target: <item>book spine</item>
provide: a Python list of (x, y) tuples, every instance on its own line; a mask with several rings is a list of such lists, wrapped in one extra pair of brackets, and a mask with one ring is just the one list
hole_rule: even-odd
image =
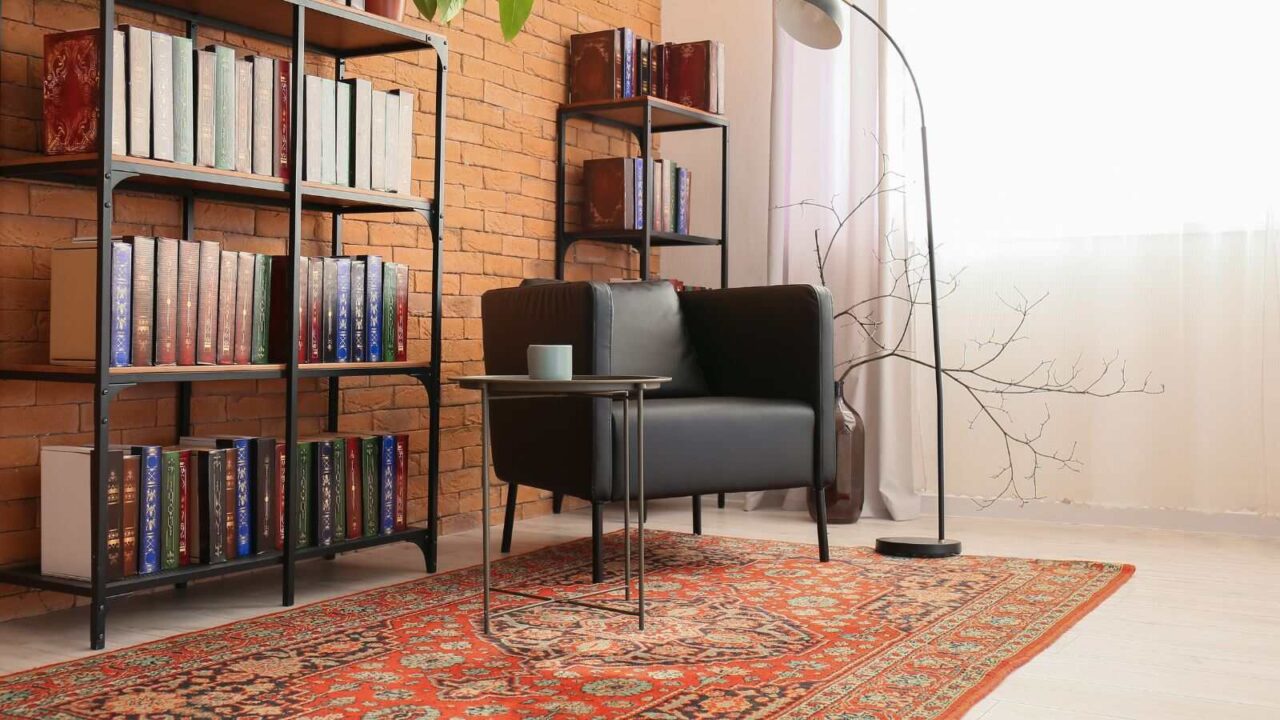
[(333, 541), (337, 543), (346, 539), (346, 479), (345, 438), (333, 438), (332, 443), (332, 452), (333, 456), (332, 469), (330, 480), (330, 489), (332, 500)]
[(679, 177), (679, 197), (678, 201), (679, 213), (679, 221), (677, 232), (684, 234), (689, 234), (691, 194), (691, 172), (687, 169), (681, 167)]
[(190, 564), (190, 552), (189, 519), (191, 511), (189, 499), (194, 467), (193, 453), (188, 450), (184, 450), (179, 453), (179, 481), (177, 502), (178, 508), (178, 566), (184, 566)]
[(366, 358), (366, 342), (367, 338), (366, 323), (367, 315), (365, 286), (366, 280), (366, 271), (365, 262), (360, 260), (351, 261), (350, 278), (351, 283), (350, 304), (350, 340), (351, 344), (350, 361), (355, 362), (363, 362)]
[(252, 137), (251, 141), (252, 173), (269, 177), (274, 175), (275, 148), (273, 147), (274, 125), (274, 102), (275, 60), (262, 56), (252, 57)]
[(395, 517), (395, 530), (403, 530), (407, 528), (407, 508), (408, 492), (407, 488), (408, 476), (408, 435), (403, 434), (395, 436), (396, 452)]
[[(116, 29), (113, 33), (113, 98), (117, 99), (113, 103), (112, 153), (118, 155), (128, 155), (128, 86), (127, 79), (128, 75), (126, 41), (126, 32)], [(45, 57), (50, 57), (47, 51)]]
[(160, 570), (171, 570), (178, 568), (179, 512), (178, 494), (180, 487), (180, 452), (176, 450), (163, 451), (162, 460), (160, 506)]
[(237, 137), (237, 78), (235, 52), (232, 48), (224, 46), (214, 46), (216, 62), (214, 93), (215, 116), (214, 129), (215, 167), (226, 170), (236, 169)]
[(365, 0), (350, 0), (349, 4), (352, 8), (361, 10), (365, 10), (366, 6)]
[(178, 310), (178, 241), (170, 238), (156, 238), (155, 307), (155, 324), (154, 328), (155, 342), (154, 356), (156, 365), (174, 365), (177, 361), (177, 349), (176, 334)]
[(651, 192), (653, 199), (653, 212), (652, 217), (653, 227), (655, 232), (664, 232), (665, 228), (663, 222), (661, 208), (661, 204), (663, 180), (663, 161), (660, 159), (655, 159), (652, 166), (653, 170), (650, 176), (652, 180), (652, 187)]
[(382, 306), (382, 360), (387, 362), (396, 360), (396, 304), (398, 275), (395, 269), (395, 263), (384, 263), (383, 271)]
[(323, 277), (322, 284), (323, 291), (322, 302), (322, 341), (323, 347), (322, 356), (323, 362), (337, 362), (337, 322), (338, 266), (336, 258), (322, 258)]
[(722, 114), (726, 112), (725, 101), (725, 87), (726, 83), (725, 64), (725, 44), (721, 41), (715, 41), (713, 45), (715, 49), (715, 63), (713, 66), (715, 73), (715, 83), (714, 87), (715, 99), (715, 112)]
[(220, 273), (221, 251), (219, 243), (211, 241), (199, 241), (199, 256), (196, 349), (196, 364), (205, 365), (217, 365), (219, 299), (217, 295), (220, 283)]
[(634, 179), (632, 191), (634, 198), (635, 229), (644, 230), (646, 217), (645, 172), (646, 162), (645, 158), (633, 158), (633, 173)]
[(214, 167), (216, 163), (216, 138), (215, 134), (216, 114), (216, 77), (217, 61), (215, 53), (209, 50), (199, 50), (194, 53), (195, 84), (195, 153), (196, 165), (204, 167)]
[(368, 536), (376, 536), (379, 531), (379, 488), (381, 476), (380, 471), (380, 440), (376, 437), (363, 437), (361, 441), (361, 476), (362, 494), (361, 505), (363, 524), (363, 535)]
[(235, 335), (238, 263), (239, 253), (225, 250), (220, 253), (220, 265), (217, 318), (217, 345), (216, 360), (218, 364), (233, 364), (235, 360)]
[(124, 464), (122, 495), (122, 546), (123, 576), (136, 576), (138, 569), (138, 537), (140, 476), (141, 468), (140, 457), (135, 454), (129, 454), (122, 459)]
[(408, 265), (403, 263), (395, 263), (397, 280), (395, 302), (396, 334), (395, 361), (407, 361), (409, 274)]
[(252, 156), (253, 106), (253, 65), (252, 58), (245, 58), (235, 64), (236, 83), (235, 122), (235, 171), (250, 174), (253, 170)]
[(132, 237), (131, 242), (133, 248), (132, 287), (131, 291), (132, 329), (131, 363), (136, 366), (149, 366), (153, 364), (153, 344), (154, 340), (153, 327), (155, 291), (155, 239), (148, 237)]
[(123, 546), (124, 520), (123, 498), (124, 492), (124, 477), (123, 454), (117, 451), (108, 451), (107, 456), (107, 480), (106, 484), (107, 504), (106, 550), (107, 554), (107, 580), (121, 579), (125, 573), (124, 550)]
[(407, 90), (399, 90), (399, 111), (397, 165), (397, 180), (394, 188), (397, 192), (408, 195), (411, 191), (412, 183), (414, 149), (414, 135), (413, 128), (415, 95)]
[(638, 95), (643, 96), (651, 95), (651, 85), (649, 41), (638, 37), (636, 40), (636, 55), (638, 86)]
[(347, 258), (336, 258), (335, 263), (336, 267), (335, 330), (335, 361), (340, 362), (350, 362), (351, 332), (351, 260)]
[(234, 522), (236, 557), (247, 556), (253, 553), (252, 518), (253, 498), (251, 494), (251, 481), (253, 470), (249, 439), (235, 439), (236, 456), (235, 479), (235, 503)]
[(371, 189), (371, 134), (373, 93), (371, 83), (363, 79), (355, 79), (348, 82), (352, 83), (354, 143), (352, 162), (354, 188)]
[(223, 525), (222, 539), (226, 557), (229, 560), (239, 557), (237, 524), (238, 510), (238, 486), (240, 454), (239, 448), (231, 447), (226, 450), (227, 455), (226, 472), (224, 484)]
[(251, 490), (253, 497), (253, 549), (255, 553), (263, 553), (273, 547), (275, 539), (273, 504), (275, 485), (276, 442), (271, 438), (260, 437), (253, 440), (253, 482)]
[[(297, 351), (297, 362), (302, 363), (308, 362), (309, 354), (308, 349), (309, 327), (309, 273), (305, 258), (300, 258), (299, 266), (295, 273), (292, 277), (296, 277), (300, 285), (296, 303), (298, 316)], [(286, 291), (288, 300), (284, 307), (291, 307), (295, 304), (291, 289)], [(277, 327), (285, 327), (283, 323)], [(280, 266), (286, 266), (281, 261)]]
[[(290, 268), (300, 267), (298, 263), (291, 264), (287, 256), (269, 257), (270, 272), (267, 282), (267, 319), (266, 323), (268, 362), (285, 363), (295, 356), (299, 363), (305, 362), (305, 345), (306, 271), (300, 271), (296, 275), (302, 284), (301, 301), (295, 304), (293, 300), (292, 291), (295, 275)], [(296, 313), (299, 319), (299, 333), (296, 339), (288, 336), (292, 313)]]
[(313, 486), (316, 492), (315, 523), (318, 546), (332, 546), (334, 536), (333, 461), (333, 442), (328, 440), (316, 441), (314, 481)]
[(149, 574), (158, 571), (160, 566), (160, 540), (161, 448), (157, 446), (135, 447), (135, 452), (141, 456), (141, 501), (139, 574)]
[(397, 179), (399, 175), (399, 166), (402, 160), (399, 156), (399, 142), (398, 138), (400, 118), (399, 105), (399, 96), (395, 91), (385, 93), (384, 97), (385, 107), (385, 131), (383, 136), (374, 136), (375, 141), (383, 144), (384, 165), (383, 176), (383, 186), (379, 189), (391, 192), (396, 190)]
[(202, 516), (206, 509), (201, 493), (202, 465), (207, 462), (207, 453), (198, 450), (188, 451), (190, 469), (187, 490), (183, 498), (186, 507), (184, 527), (183, 531), (186, 539), (187, 565), (201, 562), (202, 547), (201, 542), (201, 534), (203, 530)]
[(336, 95), (335, 132), (336, 145), (335, 162), (337, 184), (348, 187), (352, 185), (352, 133), (351, 129), (352, 111), (352, 89), (350, 84), (345, 82), (335, 82), (334, 87)]
[(308, 259), (309, 276), (308, 281), (308, 322), (307, 326), (308, 344), (308, 357), (310, 363), (320, 362), (323, 356), (323, 305), (324, 267), (323, 258), (314, 257)]
[(184, 37), (174, 37), (172, 41), (173, 65), (172, 77), (173, 99), (174, 162), (191, 165), (195, 163), (195, 126), (194, 105), (195, 93), (193, 63), (193, 47), (191, 39)]
[(384, 141), (387, 129), (386, 99), (387, 93), (382, 91), (372, 90), (371, 95), (371, 147), (370, 184), (372, 190), (386, 190), (386, 145)]
[(321, 182), (332, 185), (337, 183), (337, 142), (336, 138), (337, 98), (336, 81), (329, 78), (321, 78), (320, 90), (322, 94), (320, 98), (321, 160)]
[(150, 158), (152, 154), (151, 145), (151, 128), (152, 116), (151, 99), (152, 89), (151, 72), (152, 68), (150, 31), (132, 26), (126, 26), (128, 65), (127, 74), (129, 121), (129, 154), (136, 157)]
[(352, 539), (362, 536), (363, 519), (362, 506), (363, 487), (362, 480), (362, 443), (360, 437), (347, 437), (344, 442), (346, 495), (345, 515), (346, 519), (346, 538)]
[(131, 303), (132, 295), (132, 246), (125, 242), (115, 241), (111, 243), (112, 261), (111, 366), (130, 366), (133, 339), (131, 331), (132, 313)]
[(292, 76), (292, 62), (285, 60), (276, 60), (275, 98), (273, 102), (273, 109), (275, 113), (277, 131), (272, 141), (275, 151), (275, 160), (274, 167), (276, 176), (286, 180), (292, 179), (292, 163), (289, 152), (289, 139), (291, 130), (290, 119)]
[(200, 266), (200, 243), (195, 241), (181, 240), (179, 244), (178, 260), (177, 335), (177, 364), (184, 365), (196, 365), (197, 323), (199, 278)]
[(237, 262), (237, 272), (236, 313), (234, 347), (234, 363), (239, 364), (248, 364), (250, 359), (255, 262), (255, 254), (247, 252), (239, 252)]
[(634, 32), (628, 28), (619, 28), (620, 38), (620, 43), (623, 55), (623, 98), (630, 98), (636, 95), (636, 84), (635, 39)]
[(297, 498), (295, 507), (297, 528), (296, 541), (296, 547), (307, 547), (313, 544), (311, 508), (312, 500), (311, 490), (315, 443), (309, 442), (299, 442), (297, 449), (297, 454), (299, 466), (295, 475), (295, 484), (293, 489)]
[(396, 507), (395, 503), (396, 481), (396, 441), (394, 436), (387, 435), (380, 438), (380, 476), (381, 480), (379, 492), (380, 506), (380, 528), (381, 534), (391, 534), (395, 530)]
[(366, 273), (366, 293), (365, 304), (367, 337), (365, 358), (374, 362), (382, 360), (382, 341), (383, 325), (381, 321), (383, 312), (382, 296), (383, 284), (383, 262), (380, 256), (370, 255), (365, 257)]
[(304, 129), (305, 149), (303, 154), (305, 159), (304, 180), (311, 182), (323, 182), (323, 106), (323, 78), (312, 75), (305, 75)]
[(286, 518), (285, 490), (288, 462), (288, 448), (286, 443), (278, 442), (275, 448), (274, 489), (272, 496), (272, 512), (273, 520), (272, 529), (274, 533), (274, 546), (276, 550), (283, 551), (285, 544)]
[(271, 257), (264, 254), (255, 255), (254, 275), (251, 364), (266, 364), (269, 360), (269, 347), (270, 319)]
[(152, 151), (154, 159), (170, 161), (175, 160), (174, 134), (173, 37), (167, 34), (159, 32), (151, 32), (152, 43), (151, 52), (152, 65), (151, 69), (152, 83)]
[(200, 516), (200, 561), (207, 564), (225, 562), (227, 558), (225, 548), (225, 495), (227, 451), (221, 449), (202, 453), (204, 459), (200, 465), (200, 497), (201, 501)]

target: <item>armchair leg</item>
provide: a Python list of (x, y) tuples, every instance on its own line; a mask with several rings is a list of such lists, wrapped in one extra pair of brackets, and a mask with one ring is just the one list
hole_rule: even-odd
[(720, 509), (724, 509), (726, 506), (726, 493), (720, 492), (722, 493), (718, 493), (717, 500), (717, 507)]
[(593, 583), (601, 583), (604, 579), (603, 544), (603, 519), (605, 503), (597, 501), (592, 501), (592, 573)]
[(692, 503), (693, 535), (702, 535), (702, 496), (695, 494), (692, 498)]
[(819, 557), (821, 562), (829, 562), (830, 556), (827, 528), (827, 517), (826, 494), (824, 489), (819, 489), (816, 493), (816, 512), (819, 552)]
[(516, 509), (518, 484), (513, 482), (508, 484), (504, 522), (501, 547), (501, 552), (505, 554), (510, 552), (511, 548), (513, 529)]
[(553, 514), (560, 514), (563, 506), (564, 495), (558, 492), (553, 494)]

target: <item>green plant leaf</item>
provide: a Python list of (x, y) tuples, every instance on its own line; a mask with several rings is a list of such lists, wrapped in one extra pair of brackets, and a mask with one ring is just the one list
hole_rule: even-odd
[(500, 18), (501, 26), (506, 40), (510, 42), (519, 34), (532, 11), (534, 0), (499, 0)]
[(429, 20), (433, 20), (437, 10), (437, 0), (413, 0), (416, 6), (424, 19)]
[(467, 0), (439, 0), (441, 8), (441, 13), (440, 22), (449, 23), (461, 12)]

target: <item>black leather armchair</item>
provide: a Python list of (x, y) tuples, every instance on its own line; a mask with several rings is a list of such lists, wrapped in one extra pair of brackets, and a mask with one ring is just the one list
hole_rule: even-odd
[[(646, 395), (646, 499), (693, 496), (696, 533), (699, 529), (700, 495), (798, 487), (824, 488), (834, 480), (835, 466), (834, 395), (831, 298), (823, 287), (796, 285), (676, 293), (668, 282), (611, 284), (580, 282), (535, 284), (485, 293), (482, 303), (486, 373), (526, 374), (529, 344), (568, 344), (574, 347), (574, 371), (579, 374), (653, 374), (673, 377), (670, 383)], [(594, 580), (603, 579), (602, 534), (604, 504), (622, 499), (621, 403), (604, 399), (558, 398), (503, 401), (492, 406), (490, 431), (496, 475), (509, 484), (502, 548), (510, 551), (517, 485), (527, 485), (588, 500), (593, 506)], [(819, 559), (828, 560), (824, 494), (819, 491)]]

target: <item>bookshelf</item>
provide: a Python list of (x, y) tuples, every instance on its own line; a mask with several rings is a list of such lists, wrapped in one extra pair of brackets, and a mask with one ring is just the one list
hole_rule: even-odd
[[(99, 0), (99, 29), (116, 28), (116, 6), (127, 6), (184, 22), (187, 36), (195, 40), (201, 28), (213, 28), (287, 47), (292, 69), (289, 147), (296, 178), (303, 174), (297, 159), (305, 157), (304, 132), (298, 109), (304, 107), (306, 53), (319, 53), (333, 57), (336, 79), (342, 79), (347, 58), (430, 49), (437, 57), (435, 100), (435, 165), (430, 197), (355, 189), (116, 155), (107, 152), (112, 135), (112, 106), (125, 98), (113, 96), (112, 83), (102, 83), (99, 100), (102, 109), (98, 152), (77, 155), (24, 157), (0, 162), (0, 177), (38, 182), (91, 186), (97, 190), (96, 216), (100, 248), (111, 246), (114, 193), (122, 190), (179, 196), (183, 201), (183, 237), (193, 239), (196, 198), (289, 208), (288, 258), (293, 269), (293, 307), (299, 304), (298, 259), (301, 255), (303, 210), (321, 211), (332, 214), (332, 255), (342, 255), (342, 220), (346, 214), (414, 212), (425, 218), (433, 237), (430, 361), (300, 364), (293, 353), (286, 364), (109, 367), (110, 253), (97, 252), (96, 363), (91, 366), (44, 365), (0, 365), (0, 378), (90, 384), (94, 386), (94, 457), (104, 457), (108, 448), (112, 401), (125, 388), (144, 383), (176, 383), (179, 391), (175, 422), (178, 436), (190, 434), (191, 384), (205, 381), (284, 379), (285, 429), (283, 440), (292, 449), (285, 488), (296, 486), (299, 380), (322, 379), (329, 383), (328, 431), (338, 432), (340, 378), (401, 375), (422, 383), (429, 397), (428, 523), (387, 534), (356, 538), (321, 547), (297, 548), (297, 497), (285, 491), (285, 550), (108, 581), (106, 544), (107, 510), (107, 463), (95, 463), (90, 477), (91, 577), (86, 581), (40, 575), (39, 563), (0, 568), (0, 583), (68, 593), (89, 598), (91, 648), (105, 647), (107, 600), (146, 589), (274, 566), (281, 567), (282, 605), (294, 604), (296, 561), (405, 541), (421, 548), (427, 572), (435, 572), (438, 528), (441, 326), (441, 299), (445, 121), (449, 56), (446, 38), (325, 0)], [(104, 77), (110, 77), (113, 60), (110, 42), (99, 42)], [(295, 343), (299, 335), (298, 313), (289, 313), (288, 333)]]
[[(557, 279), (564, 279), (566, 253), (575, 242), (590, 241), (629, 245), (640, 253), (640, 280), (648, 280), (651, 249), (655, 247), (719, 246), (721, 257), (721, 287), (728, 287), (728, 212), (727, 193), (729, 173), (729, 122), (723, 115), (700, 110), (651, 96), (641, 96), (622, 100), (585, 102), (562, 105), (557, 112), (556, 245), (555, 269)], [(566, 127), (571, 120), (583, 120), (626, 130), (634, 136), (640, 145), (640, 156), (645, 159), (645, 230), (568, 231), (566, 227), (567, 182), (566, 177)], [(653, 195), (653, 138), (655, 134), (698, 130), (720, 130), (722, 158), (721, 230), (719, 239), (652, 230), (655, 205)]]

